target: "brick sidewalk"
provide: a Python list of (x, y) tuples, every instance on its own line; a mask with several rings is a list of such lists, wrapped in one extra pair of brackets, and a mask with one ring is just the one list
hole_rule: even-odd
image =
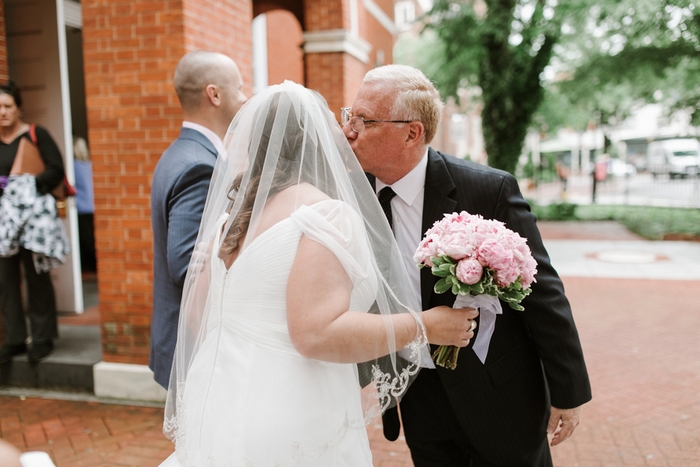
[[(693, 291), (699, 289), (700, 283), (689, 281), (613, 280), (590, 278), (564, 278), (567, 293), (573, 305), (593, 385), (594, 400), (583, 409), (583, 421), (573, 438), (553, 450), (556, 466), (600, 467), (619, 466), (700, 466), (700, 315)], [(161, 433), (162, 409), (30, 398), (0, 397), (0, 428), (2, 437), (25, 450), (43, 450), (49, 452), (59, 467), (88, 466), (155, 466), (171, 452), (172, 447)], [(389, 443), (383, 440), (380, 426), (373, 425), (368, 428), (377, 467), (407, 467), (412, 465), (404, 443)]]

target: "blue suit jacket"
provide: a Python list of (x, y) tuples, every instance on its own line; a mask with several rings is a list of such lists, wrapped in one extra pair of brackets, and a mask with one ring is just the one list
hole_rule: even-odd
[(214, 145), (200, 132), (187, 128), (182, 128), (179, 138), (164, 152), (157, 165), (153, 176), (151, 194), (151, 217), (152, 221), (154, 257), (153, 302), (149, 366), (153, 371), (156, 382), (167, 389), (169, 381), (177, 334), (178, 322), (183, 285), (190, 259), (196, 240), (217, 155)]

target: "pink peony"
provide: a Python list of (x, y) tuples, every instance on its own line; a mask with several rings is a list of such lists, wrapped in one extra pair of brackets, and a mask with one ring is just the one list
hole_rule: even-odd
[(477, 260), (473, 259), (464, 259), (458, 262), (455, 273), (457, 279), (466, 284), (472, 285), (477, 283), (481, 280), (483, 273), (483, 268)]
[(536, 282), (535, 277), (536, 272), (537, 274), (537, 264), (534, 258), (530, 254), (524, 259), (524, 264), (522, 268), (522, 284), (524, 288), (529, 288), (533, 282)]
[(460, 260), (466, 257), (473, 255), (476, 246), (471, 243), (471, 232), (461, 229), (456, 229), (449, 232), (442, 238), (442, 250), (444, 254), (456, 260)]
[(429, 267), (434, 266), (430, 258), (435, 255), (431, 247), (435, 240), (431, 237), (426, 237), (420, 242), (419, 246), (414, 255), (413, 260), (418, 264), (424, 264)]
[(497, 271), (509, 267), (509, 264), (512, 258), (512, 251), (507, 249), (495, 239), (491, 238), (483, 241), (478, 247), (476, 253), (477, 258), (483, 266)]
[(496, 278), (499, 285), (504, 287), (508, 286), (512, 284), (517, 280), (520, 275), (519, 267), (518, 269), (515, 264), (512, 263), (496, 271)]
[(499, 287), (508, 287), (520, 278), (523, 287), (527, 288), (535, 281), (536, 263), (532, 256), (526, 240), (507, 228), (504, 223), (496, 220), (486, 219), (479, 215), (471, 215), (465, 211), (458, 213), (447, 213), (427, 231), (414, 256), (415, 262), (429, 267), (433, 266), (432, 258), (446, 256), (457, 262), (461, 272), (457, 277), (463, 283), (472, 285), (479, 281), (469, 282), (461, 279), (469, 277), (471, 281), (475, 273), (479, 270), (479, 277), (483, 279), (483, 273), (474, 265), (473, 261), (478, 261), (481, 267), (491, 269)]

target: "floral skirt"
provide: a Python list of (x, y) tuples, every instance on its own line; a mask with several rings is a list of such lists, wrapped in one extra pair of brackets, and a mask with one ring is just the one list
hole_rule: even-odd
[(70, 253), (69, 242), (62, 222), (57, 215), (55, 200), (50, 194), (40, 195), (36, 189), (35, 177), (31, 175), (10, 176), (0, 200), (0, 257), (9, 257), (18, 254), (20, 247), (33, 252), (34, 265), (37, 273), (44, 273), (64, 263), (66, 255)]

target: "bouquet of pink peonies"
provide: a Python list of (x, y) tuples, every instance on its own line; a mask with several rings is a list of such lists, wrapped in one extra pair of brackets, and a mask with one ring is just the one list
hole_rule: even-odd
[[(413, 258), (420, 268), (430, 267), (434, 276), (440, 277), (434, 288), (436, 293), (443, 293), (451, 290), (457, 297), (454, 307), (474, 307), (480, 309), (480, 328), (473, 348), (483, 364), (486, 357), (491, 336), (495, 327), (496, 315), (502, 313), (499, 299), (508, 303), (511, 308), (521, 311), (525, 309), (519, 304), (531, 291), (530, 286), (535, 280), (537, 265), (524, 238), (509, 229), (500, 221), (490, 220), (464, 212), (447, 214), (427, 231)], [(452, 369), (456, 368), (459, 347), (441, 345), (433, 355), (436, 364)]]

